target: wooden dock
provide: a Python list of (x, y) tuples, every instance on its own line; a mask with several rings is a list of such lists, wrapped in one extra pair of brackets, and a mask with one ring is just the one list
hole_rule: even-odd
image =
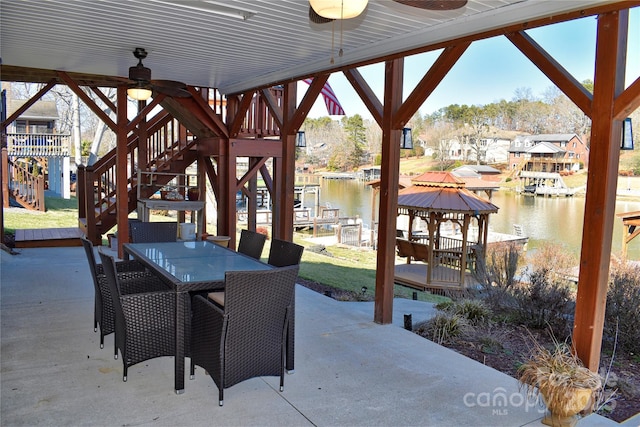
[[(464, 281), (465, 283), (464, 287), (452, 281), (443, 281), (435, 280), (429, 284), (426, 283), (427, 273), (427, 264), (418, 262), (413, 262), (410, 264), (395, 264), (394, 282), (398, 284), (416, 289), (442, 295), (458, 295), (463, 294), (477, 285), (477, 281), (470, 272), (466, 272)], [(434, 277), (445, 277), (449, 276), (453, 277), (459, 275), (459, 271), (451, 269), (445, 266), (435, 266)]]
[(54, 228), (32, 229), (15, 229), (15, 248), (21, 248), (52, 247), (66, 247), (81, 246), (80, 238), (82, 234), (81, 230), (77, 227), (73, 228)]

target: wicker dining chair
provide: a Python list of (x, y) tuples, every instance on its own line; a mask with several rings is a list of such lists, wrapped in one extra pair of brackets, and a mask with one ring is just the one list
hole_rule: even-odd
[(219, 391), (219, 406), (223, 405), (224, 389), (251, 378), (261, 376), (280, 376), (280, 391), (283, 391), (284, 383), (286, 338), (292, 310), (291, 303), (299, 266), (292, 266), (263, 271), (238, 271), (226, 273), (224, 307), (220, 307), (200, 295), (195, 296), (192, 303), (191, 361), (190, 372), (193, 378), (196, 364), (209, 372)]
[(241, 232), (241, 234), (237, 250), (237, 252), (242, 253), (251, 257), (255, 259), (260, 259), (266, 240), (266, 236), (260, 233), (244, 229)]
[[(268, 260), (268, 264), (277, 267), (282, 267), (300, 264), (301, 259), (304, 249), (304, 247), (295, 243), (274, 238), (271, 242)], [(295, 289), (292, 298), (292, 303), (291, 320), (289, 326), (287, 345), (287, 356), (286, 369), (289, 371), (294, 371), (295, 349)]]
[(268, 264), (277, 267), (281, 267), (295, 265), (299, 265), (304, 249), (304, 247), (295, 243), (273, 238), (271, 242), (268, 260)]
[(124, 283), (116, 273), (116, 264), (113, 257), (103, 252), (101, 247), (99, 253), (113, 305), (114, 317), (116, 353), (113, 357), (117, 359), (117, 350), (120, 350), (123, 363), (123, 381), (127, 381), (128, 368), (140, 362), (158, 357), (175, 355), (175, 320), (176, 295), (173, 290), (156, 291), (127, 294), (121, 292)]
[(134, 221), (136, 222), (129, 222), (131, 242), (136, 243), (174, 242), (177, 241), (178, 226), (176, 222), (154, 222)]
[[(114, 332), (114, 313), (112, 300), (102, 264), (96, 262), (93, 243), (81, 235), (81, 241), (86, 254), (94, 286), (95, 295), (94, 302), (94, 333), (100, 328), (100, 348), (104, 348), (104, 337)], [(121, 282), (121, 293), (127, 294), (154, 291), (167, 290), (168, 286), (152, 273), (146, 270), (144, 266), (137, 261), (132, 260), (116, 261), (116, 270)]]

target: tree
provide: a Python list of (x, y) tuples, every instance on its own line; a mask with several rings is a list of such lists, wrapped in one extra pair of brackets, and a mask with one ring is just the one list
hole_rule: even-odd
[(346, 140), (348, 147), (347, 154), (348, 158), (346, 167), (349, 169), (355, 169), (362, 164), (365, 152), (366, 138), (366, 129), (365, 129), (362, 117), (358, 114), (350, 117), (345, 116), (342, 120), (343, 129), (345, 133)]
[(471, 151), (475, 154), (476, 164), (479, 165), (481, 160), (485, 160), (487, 147), (483, 144), (483, 135), (486, 134), (489, 128), (489, 119), (486, 107), (472, 106), (465, 112), (464, 118), (465, 122), (465, 126), (469, 128), (470, 132), (467, 136), (468, 145)]

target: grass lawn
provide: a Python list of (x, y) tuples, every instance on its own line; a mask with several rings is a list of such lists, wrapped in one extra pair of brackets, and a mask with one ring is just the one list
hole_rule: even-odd
[[(361, 250), (331, 246), (319, 253), (320, 248), (316, 245), (306, 241), (300, 236), (296, 235), (293, 240), (305, 247), (300, 270), (300, 277), (327, 285), (336, 288), (350, 291), (361, 294), (363, 286), (367, 288), (363, 299), (373, 299), (375, 287), (376, 252), (369, 250)], [(46, 212), (31, 211), (24, 209), (6, 209), (4, 213), (5, 232), (13, 234), (16, 229), (78, 227), (77, 199), (73, 198), (68, 200), (47, 197), (45, 201)], [(448, 298), (424, 292), (417, 291), (419, 300), (426, 301), (439, 302)], [(394, 288), (394, 295), (398, 297), (411, 298), (415, 290), (397, 285)], [(268, 259), (269, 242), (266, 243), (262, 259)], [(153, 220), (167, 220), (167, 217), (151, 215)], [(107, 240), (103, 238), (103, 244), (108, 244)]]

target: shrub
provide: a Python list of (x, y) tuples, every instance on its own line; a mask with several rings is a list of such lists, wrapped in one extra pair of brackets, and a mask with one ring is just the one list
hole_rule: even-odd
[(568, 281), (564, 280), (555, 275), (548, 269), (538, 269), (529, 273), (528, 281), (521, 284), (513, 289), (513, 294), (517, 307), (514, 313), (520, 322), (531, 328), (542, 329), (549, 326), (554, 336), (565, 338), (569, 336), (574, 304), (573, 306), (572, 290)]
[(521, 255), (521, 251), (520, 247), (513, 244), (498, 244), (492, 246), (487, 249), (486, 254), (479, 253), (477, 259), (477, 264), (475, 276), (481, 285), (481, 292), (486, 302), (491, 309), (496, 312), (502, 312), (506, 309), (513, 306), (512, 300), (512, 296), (510, 291), (516, 283), (515, 277), (520, 264)]
[(640, 268), (624, 263), (612, 264), (607, 297), (604, 331), (604, 342), (612, 346), (617, 336), (618, 344), (624, 349), (636, 353), (640, 352), (640, 306), (638, 302), (640, 298)]
[(455, 338), (467, 331), (469, 326), (467, 320), (460, 316), (446, 311), (437, 314), (437, 315), (425, 322), (418, 324), (415, 330), (416, 333), (439, 344), (450, 342)]
[(487, 321), (491, 318), (492, 312), (490, 308), (481, 300), (475, 299), (463, 299), (454, 303), (451, 308), (454, 314), (456, 314), (468, 320), (473, 326)]
[(528, 262), (533, 271), (542, 270), (547, 270), (551, 273), (565, 276), (572, 273), (572, 269), (579, 264), (577, 257), (563, 245), (557, 243), (545, 242), (529, 257)]
[(437, 310), (443, 311), (447, 311), (451, 309), (453, 307), (454, 303), (452, 300), (446, 300), (448, 301), (444, 301), (440, 302), (434, 306)]

